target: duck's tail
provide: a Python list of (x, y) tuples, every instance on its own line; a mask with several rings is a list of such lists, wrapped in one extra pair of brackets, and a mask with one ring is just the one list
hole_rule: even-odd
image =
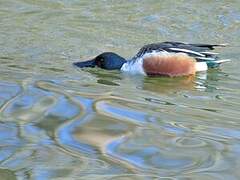
[(218, 67), (220, 64), (232, 61), (229, 59), (219, 59), (221, 60), (210, 61), (206, 61), (207, 65), (209, 68), (213, 68)]
[(223, 43), (221, 44), (189, 44), (196, 47), (210, 48), (208, 49), (212, 50), (216, 47), (225, 47), (230, 45), (227, 43)]

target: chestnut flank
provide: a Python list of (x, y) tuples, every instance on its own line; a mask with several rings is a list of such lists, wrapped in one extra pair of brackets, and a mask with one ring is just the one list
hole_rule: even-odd
[(173, 77), (180, 76), (184, 76), (191, 75), (195, 74), (196, 70), (195, 68), (196, 60), (193, 58), (185, 54), (181, 53), (177, 53), (177, 54), (161, 55), (154, 55), (146, 57), (143, 60), (143, 66), (144, 70), (147, 75), (160, 75)]

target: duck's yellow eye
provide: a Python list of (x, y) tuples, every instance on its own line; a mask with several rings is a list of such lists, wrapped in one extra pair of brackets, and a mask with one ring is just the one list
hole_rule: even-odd
[(100, 59), (97, 59), (96, 63), (98, 67), (102, 67), (104, 63), (104, 59), (102, 58), (98, 58)]

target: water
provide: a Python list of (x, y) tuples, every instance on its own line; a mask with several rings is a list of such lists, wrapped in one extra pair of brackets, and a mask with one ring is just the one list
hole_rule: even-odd
[[(0, 171), (1, 179), (191, 179), (240, 179), (240, 155), (240, 75), (239, 71), (240, 13), (240, 5), (239, 1), (186, 1), (129, 1), (123, 0), (119, 1), (55, 0), (48, 1), (18, 0), (0, 0), (0, 147)], [(234, 59), (231, 63), (224, 64), (220, 69), (210, 70), (207, 74), (199, 74), (195, 77), (173, 78), (127, 76), (116, 71), (108, 71), (96, 69), (88, 70), (80, 70), (73, 67), (72, 63), (80, 59), (85, 60), (104, 51), (113, 51), (127, 57), (133, 56), (141, 46), (147, 43), (166, 41), (167, 40), (209, 43), (231, 43), (230, 47), (216, 50), (225, 58)]]

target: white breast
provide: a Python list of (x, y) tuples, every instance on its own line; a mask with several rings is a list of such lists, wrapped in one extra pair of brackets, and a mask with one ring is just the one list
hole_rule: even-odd
[(130, 60), (123, 64), (122, 68), (121, 66), (121, 71), (126, 72), (130, 74), (137, 74), (146, 75), (145, 71), (144, 73), (143, 64), (143, 59), (141, 58), (139, 58), (135, 60)]
[(144, 70), (143, 67), (143, 59), (149, 56), (159, 55), (160, 54), (164, 56), (170, 54), (166, 51), (156, 52), (157, 51), (152, 51), (152, 52), (144, 54), (143, 56), (138, 58), (135, 60), (130, 60), (128, 61), (124, 64), (123, 65), (121, 69), (121, 71), (126, 72), (132, 74), (141, 74), (146, 76), (147, 75)]

